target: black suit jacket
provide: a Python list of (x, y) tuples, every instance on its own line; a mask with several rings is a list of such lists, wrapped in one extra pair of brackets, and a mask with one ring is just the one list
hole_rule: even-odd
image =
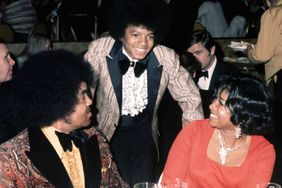
[[(68, 187), (72, 187), (71, 181), (61, 161), (56, 152), (50, 143), (39, 128), (28, 128), (30, 147), (30, 151), (26, 151), (27, 156), (29, 157), (32, 162), (42, 174), (50, 182), (57, 187), (67, 188)], [(94, 136), (88, 140), (86, 144), (82, 144), (80, 148), (81, 158), (83, 163), (83, 167), (85, 176), (85, 186), (90, 188), (91, 187), (96, 187), (98, 188), (101, 182), (101, 163), (99, 147), (97, 140), (98, 139)]]
[(237, 73), (240, 71), (234, 67), (234, 66), (226, 64), (219, 59), (217, 59), (217, 63), (215, 67), (214, 71), (212, 75), (209, 75), (210, 78), (211, 76), (211, 81), (208, 90), (204, 90), (200, 89), (200, 94), (201, 96), (203, 109), (205, 118), (208, 118), (210, 114), (209, 106), (211, 103), (214, 97), (213, 96), (214, 90), (217, 84), (217, 82), (223, 74), (224, 75), (225, 75)]

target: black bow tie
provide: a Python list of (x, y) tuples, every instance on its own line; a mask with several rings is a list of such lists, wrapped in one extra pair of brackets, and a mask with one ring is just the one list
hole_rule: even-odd
[(147, 66), (148, 59), (147, 58), (141, 61), (134, 62), (129, 60), (124, 54), (122, 54), (120, 59), (119, 62), (121, 74), (124, 75), (127, 71), (130, 66), (133, 67), (134, 67), (134, 73), (136, 77), (138, 77), (146, 70)]
[(208, 73), (208, 71), (200, 71), (197, 73), (199, 78), (204, 77), (209, 78)]
[(197, 84), (200, 78), (203, 77), (208, 78), (209, 76), (208, 75), (208, 71), (197, 71), (195, 77), (195, 79), (194, 80), (196, 84)]
[(75, 147), (80, 147), (81, 143), (86, 143), (87, 139), (87, 134), (82, 131), (74, 131), (69, 134), (66, 134), (61, 132), (55, 131), (55, 133), (57, 136), (62, 147), (64, 151), (68, 151), (66, 150), (72, 151), (72, 144), (71, 140), (77, 146)]

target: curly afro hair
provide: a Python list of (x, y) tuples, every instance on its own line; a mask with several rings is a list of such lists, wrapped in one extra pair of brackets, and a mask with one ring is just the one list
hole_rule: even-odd
[(155, 43), (157, 44), (161, 42), (164, 38), (168, 31), (170, 25), (171, 17), (170, 19), (171, 14), (168, 6), (164, 0), (115, 0), (112, 5), (109, 9), (108, 18), (107, 22), (109, 31), (111, 36), (117, 40), (122, 38), (128, 25), (143, 26), (148, 29), (153, 31), (155, 35)]
[(93, 76), (91, 68), (89, 63), (84, 62), (82, 58), (66, 50), (52, 50), (50, 51), (43, 51), (31, 56), (23, 65), (14, 79), (12, 83), (12, 89), (11, 104), (13, 111), (13, 125), (20, 127), (35, 126), (39, 127), (48, 126), (60, 119), (62, 119), (73, 112), (74, 108), (78, 101), (77, 95), (79, 88), (81, 82), (85, 82), (88, 86), (92, 83)]
[(243, 74), (238, 74), (234, 75), (224, 76), (219, 80), (218, 85), (215, 91), (218, 99), (223, 90), (229, 92), (225, 105), (230, 111), (232, 114), (231, 118), (231, 122), (235, 125), (240, 125), (243, 133), (250, 135), (258, 135), (265, 134), (273, 130), (273, 99), (270, 91), (265, 82), (254, 77), (249, 75)]

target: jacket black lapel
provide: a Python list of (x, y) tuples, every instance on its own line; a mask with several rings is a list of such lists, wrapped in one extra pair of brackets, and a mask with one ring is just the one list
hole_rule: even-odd
[(107, 63), (109, 72), (109, 76), (110, 76), (117, 99), (119, 107), (121, 110), (122, 98), (122, 82), (121, 80), (122, 76), (120, 70), (118, 61), (119, 53), (121, 53), (122, 48), (122, 44), (120, 41), (116, 41), (110, 53), (110, 57), (107, 57)]
[(48, 181), (52, 183), (56, 188), (72, 188), (72, 184), (67, 173), (60, 159), (55, 150), (52, 146), (51, 144), (39, 128), (28, 128), (29, 139), (30, 147), (30, 151), (27, 151), (26, 154), (34, 165)]
[(155, 55), (153, 52), (151, 52), (148, 58), (149, 58), (147, 70), (148, 78), (148, 108), (149, 112), (153, 113), (155, 107), (155, 103), (157, 98), (162, 72), (163, 66), (160, 64)]
[(83, 164), (85, 179), (85, 187), (90, 188), (99, 188), (101, 183), (101, 167), (102, 163), (101, 162), (101, 158), (99, 146), (96, 136), (97, 135), (93, 135), (85, 144), (81, 144), (80, 151)]

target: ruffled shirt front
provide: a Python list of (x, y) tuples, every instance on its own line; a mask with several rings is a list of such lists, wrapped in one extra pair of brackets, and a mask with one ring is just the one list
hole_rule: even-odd
[[(122, 115), (129, 115), (133, 117), (137, 115), (143, 111), (146, 107), (148, 103), (148, 93), (147, 74), (147, 70), (146, 70), (138, 77), (135, 76), (134, 71), (134, 67), (129, 66), (128, 70), (122, 77), (122, 109), (121, 111)], [(123, 48), (123, 52), (129, 59), (130, 60), (135, 62), (138, 60), (132, 60), (129, 56), (125, 51)]]

